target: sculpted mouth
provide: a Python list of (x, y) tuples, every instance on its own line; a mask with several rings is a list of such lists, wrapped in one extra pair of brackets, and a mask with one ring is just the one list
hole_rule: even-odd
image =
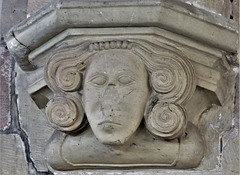
[(101, 122), (97, 125), (109, 125), (122, 126), (120, 125), (122, 124), (111, 121), (107, 120), (102, 122)]

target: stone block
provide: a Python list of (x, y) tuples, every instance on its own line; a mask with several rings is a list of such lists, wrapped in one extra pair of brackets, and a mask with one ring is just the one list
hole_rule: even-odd
[(1, 37), (4, 37), (6, 33), (10, 30), (10, 28), (20, 22), (26, 18), (27, 10), (27, 0), (20, 0), (22, 1), (16, 0), (3, 0), (2, 3), (1, 16), (1, 20), (0, 27)]
[(3, 134), (0, 134), (0, 174), (3, 175), (13, 175), (17, 174), (26, 175), (28, 174), (27, 167), (27, 162), (25, 157), (25, 153), (24, 151), (25, 149), (20, 137), (18, 135), (12, 134), (7, 135)]
[[(45, 147), (49, 138), (53, 132), (53, 130), (48, 124), (43, 110), (39, 110), (34, 101), (28, 93), (28, 88), (26, 87), (30, 84), (21, 82), (27, 82), (27, 79), (33, 79), (36, 77), (31, 74), (23, 72), (16, 66), (17, 77), (16, 78), (16, 92), (18, 96), (18, 100), (19, 116), (20, 124), (23, 130), (27, 133), (30, 145), (31, 157), (32, 157), (36, 167), (38, 171), (47, 171), (47, 166), (45, 162), (45, 157), (44, 153), (45, 151)], [(37, 73), (34, 74), (37, 75)]]

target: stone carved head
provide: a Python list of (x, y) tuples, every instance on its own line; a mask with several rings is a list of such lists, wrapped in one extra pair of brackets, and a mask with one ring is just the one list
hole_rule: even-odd
[(142, 120), (146, 103), (149, 97), (148, 78), (147, 72), (144, 65), (140, 59), (130, 51), (113, 49), (114, 50), (105, 50), (94, 55), (86, 71), (83, 90), (83, 102), (87, 118), (94, 133), (99, 140), (103, 143), (119, 144), (123, 143), (136, 131)]
[(83, 127), (84, 114), (86, 114), (88, 122), (98, 140), (105, 144), (123, 144), (130, 138), (137, 129), (144, 117), (146, 127), (151, 133), (156, 135), (165, 139), (174, 139), (181, 136), (185, 130), (187, 122), (187, 115), (184, 109), (184, 104), (191, 96), (195, 89), (195, 80), (193, 68), (189, 61), (177, 49), (167, 46), (158, 46), (141, 41), (105, 41), (103, 42), (86, 42), (72, 48), (62, 49), (58, 51), (50, 58), (45, 67), (45, 79), (48, 85), (55, 95), (49, 102), (46, 108), (46, 115), (51, 125), (55, 128), (64, 132), (76, 132)]

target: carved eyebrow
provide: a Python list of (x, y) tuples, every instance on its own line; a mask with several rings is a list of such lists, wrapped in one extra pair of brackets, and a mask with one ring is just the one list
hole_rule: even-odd
[(88, 77), (87, 81), (91, 81), (92, 78), (93, 80), (93, 78), (101, 76), (107, 79), (108, 79), (107, 75), (99, 72), (96, 72), (91, 75), (89, 76)]
[(89, 76), (90, 78), (98, 75), (101, 75), (106, 77), (107, 75), (102, 72), (93, 72), (95, 73), (91, 73)]
[(136, 80), (138, 78), (137, 74), (135, 75), (136, 74), (130, 71), (131, 74), (125, 72), (121, 72), (116, 74), (117, 79), (118, 79), (123, 76), (127, 76), (134, 80)]

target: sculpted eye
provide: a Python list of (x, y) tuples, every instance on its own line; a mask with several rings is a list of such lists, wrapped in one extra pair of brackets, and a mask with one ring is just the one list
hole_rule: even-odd
[(125, 85), (129, 85), (133, 83), (134, 81), (134, 79), (128, 76), (121, 76), (118, 81), (121, 83), (119, 84)]
[(94, 85), (101, 86), (105, 84), (107, 80), (108, 79), (104, 76), (102, 75), (98, 75), (93, 77), (88, 81), (90, 82)]

